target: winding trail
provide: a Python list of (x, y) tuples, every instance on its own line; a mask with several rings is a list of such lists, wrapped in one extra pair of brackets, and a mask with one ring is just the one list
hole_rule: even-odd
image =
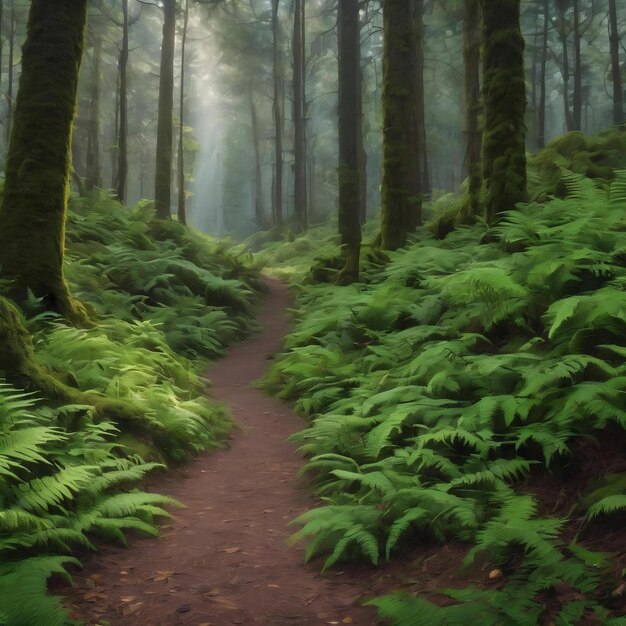
[(302, 549), (288, 547), (285, 540), (295, 531), (287, 523), (315, 503), (306, 484), (295, 477), (302, 460), (286, 438), (303, 427), (301, 420), (284, 404), (267, 396), (253, 385), (268, 367), (268, 358), (280, 349), (282, 340), (289, 331), (287, 311), (290, 301), (286, 286), (268, 279), (269, 292), (258, 318), (264, 329), (259, 335), (231, 349), (209, 372), (213, 397), (228, 404), (242, 431), (235, 433), (229, 449), (206, 454), (186, 467), (183, 474), (174, 472), (152, 481), (149, 488), (178, 498), (187, 508), (175, 511), (173, 521), (163, 527), (161, 538), (133, 539), (129, 549), (104, 545), (101, 551), (84, 559), (85, 569), (75, 576), (75, 587), (67, 600), (72, 611), (90, 624), (153, 626), (192, 624), (196, 626), (215, 626), (264, 624), (272, 626), (340, 624), (375, 625), (375, 610), (360, 606), (363, 597), (369, 595), (372, 572), (362, 563), (359, 568), (319, 575), (319, 564), (303, 565)]

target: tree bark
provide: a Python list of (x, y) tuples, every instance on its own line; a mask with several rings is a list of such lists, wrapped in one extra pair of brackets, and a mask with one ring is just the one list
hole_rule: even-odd
[(338, 284), (349, 284), (359, 279), (359, 264), (361, 240), (360, 205), (360, 190), (358, 166), (358, 149), (357, 134), (359, 103), (358, 77), (360, 68), (360, 35), (359, 0), (343, 0), (338, 7), (338, 83), (339, 87), (338, 106), (339, 158), (338, 162), (339, 190), (339, 231), (345, 263), (338, 277)]
[(364, 122), (363, 99), (362, 95), (363, 79), (363, 69), (360, 62), (357, 71), (357, 115), (356, 119), (357, 125), (357, 149), (359, 182), (359, 215), (361, 224), (365, 224), (367, 217), (367, 154), (364, 145), (364, 139), (363, 134)]
[(123, 14), (122, 23), (122, 43), (120, 53), (118, 66), (119, 78), (119, 99), (118, 104), (119, 110), (118, 115), (119, 125), (118, 129), (117, 154), (116, 194), (118, 199), (124, 203), (126, 199), (126, 193), (128, 169), (128, 150), (127, 146), (128, 134), (128, 110), (127, 103), (128, 97), (127, 70), (129, 54), (129, 13), (128, 0), (122, 0), (122, 10)]
[(282, 228), (283, 222), (283, 208), (282, 204), (283, 186), (283, 159), (282, 140), (283, 126), (282, 105), (283, 93), (282, 82), (283, 72), (279, 38), (280, 26), (278, 20), (279, 0), (272, 0), (272, 25), (273, 47), (273, 114), (275, 130), (275, 156), (274, 173), (272, 189), (272, 208), (274, 224), (278, 229)]
[(304, 99), (304, 45), (303, 18), (304, 4), (303, 0), (295, 0), (294, 9), (294, 24), (292, 45), (293, 53), (293, 113), (294, 135), (294, 197), (295, 227), (298, 232), (305, 231), (307, 224), (306, 162), (305, 137)]
[(164, 20), (161, 53), (157, 132), (156, 162), (155, 173), (155, 211), (158, 218), (167, 220), (171, 218), (171, 187), (172, 165), (173, 126), (174, 57), (175, 51), (176, 5), (175, 0), (164, 0), (163, 5)]
[(13, 92), (14, 72), (14, 61), (15, 39), (16, 22), (15, 15), (15, 0), (10, 0), (10, 25), (8, 58), (7, 97), (7, 104), (6, 139), (6, 143), (9, 144), (13, 118), (14, 98)]
[(33, 0), (28, 19), (27, 35), (22, 54), (22, 68), (7, 161), (5, 190), (0, 212), (0, 262), (2, 276), (13, 280), (8, 294), (19, 302), (28, 297), (29, 291), (39, 298), (47, 309), (57, 311), (73, 322), (86, 322), (87, 317), (83, 308), (71, 298), (63, 271), (65, 224), (71, 167), (71, 144), (73, 121), (75, 116), (78, 75), (84, 44), (87, 0)]
[(464, 39), (464, 77), (465, 99), (465, 124), (466, 142), (465, 163), (468, 174), (468, 198), (467, 205), (464, 210), (464, 219), (478, 215), (480, 211), (480, 196), (482, 185), (482, 169), (481, 164), (482, 134), (479, 121), (481, 104), (480, 95), (480, 5), (474, 0), (465, 0)]
[(527, 201), (527, 187), (525, 141), (525, 118), (526, 100), (523, 56), (524, 42), (520, 27), (520, 0), (502, 0), (496, 3), (491, 0), (482, 0), (483, 24), (483, 55), (484, 113), (485, 122), (483, 137), (483, 173), (486, 187), (485, 218), (491, 224), (500, 213), (515, 208), (516, 203)]
[(616, 0), (609, 0), (609, 17), (611, 61), (613, 86), (613, 123), (618, 127), (623, 127), (624, 123), (624, 114), (623, 91), (619, 50), (620, 43), (618, 22), (617, 15)]
[(383, 73), (383, 154), (381, 244), (383, 249), (393, 250), (404, 246), (414, 221), (411, 214), (414, 210), (412, 199), (417, 195), (416, 184), (419, 179), (417, 153), (417, 134), (415, 108), (415, 41), (413, 8), (411, 2), (386, 2), (383, 7), (384, 29)]
[(180, 125), (178, 147), (178, 205), (177, 209), (178, 215), (178, 221), (183, 224), (187, 223), (186, 210), (185, 179), (184, 158), (184, 132), (185, 116), (184, 105), (186, 64), (186, 49), (189, 15), (189, 0), (185, 0), (181, 49), (181, 69), (180, 88), (179, 111)]

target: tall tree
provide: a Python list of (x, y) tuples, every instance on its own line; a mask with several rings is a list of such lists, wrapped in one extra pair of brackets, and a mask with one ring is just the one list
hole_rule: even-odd
[(10, 0), (9, 31), (8, 69), (6, 96), (8, 107), (6, 125), (6, 139), (8, 144), (11, 132), (14, 103), (13, 86), (14, 80), (14, 65), (15, 61), (14, 56), (16, 29), (15, 0)]
[(28, 297), (29, 291), (42, 300), (46, 308), (57, 311), (72, 321), (81, 322), (87, 318), (84, 309), (71, 298), (63, 271), (66, 215), (71, 164), (71, 141), (73, 121), (75, 116), (78, 75), (83, 51), (87, 0), (33, 0), (30, 8), (26, 40), (23, 47), (21, 75), (6, 168), (6, 182), (0, 213), (0, 263), (2, 276), (12, 280), (8, 293), (19, 302)]
[(623, 95), (622, 78), (620, 58), (620, 41), (617, 14), (616, 0), (609, 0), (609, 29), (611, 60), (613, 91), (613, 124), (619, 127), (624, 126), (624, 112)]
[(419, 197), (417, 167), (417, 135), (415, 107), (415, 34), (412, 1), (386, 2), (383, 6), (384, 33), (383, 70), (383, 155), (381, 244), (384, 249), (398, 249), (406, 244), (408, 234), (416, 222), (414, 214), (417, 208), (415, 202)]
[(500, 213), (514, 208), (516, 203), (527, 200), (526, 154), (525, 149), (525, 118), (526, 100), (523, 56), (524, 52), (524, 41), (520, 26), (520, 0), (481, 0), (483, 20), (483, 70), (484, 98), (483, 171), (486, 186), (485, 217), (491, 223)]
[(274, 224), (277, 228), (282, 228), (283, 220), (283, 150), (282, 146), (283, 136), (283, 68), (280, 44), (279, 0), (272, 0), (272, 26), (273, 48), (273, 112), (275, 136), (274, 147), (275, 158), (272, 191), (272, 209)]
[(296, 230), (303, 231), (307, 224), (306, 156), (305, 121), (304, 103), (305, 93), (305, 43), (304, 0), (295, 0), (294, 9), (292, 50), (293, 54), (293, 113), (294, 135), (294, 206), (296, 222)]
[(416, 87), (415, 100), (417, 123), (418, 137), (417, 152), (420, 171), (419, 190), (420, 194), (430, 193), (430, 187), (426, 130), (425, 107), (424, 68), (425, 64), (424, 53), (425, 48), (424, 31), (424, 0), (414, 0), (415, 38), (415, 57)]
[(570, 0), (555, 0), (555, 4), (558, 12), (558, 18), (555, 22), (555, 27), (561, 43), (562, 54), (561, 65), (561, 71), (563, 83), (563, 101), (566, 130), (569, 131), (574, 130), (574, 119), (570, 105), (570, 77), (571, 77), (568, 40), (569, 36), (569, 30), (566, 16), (569, 6)]
[(180, 82), (179, 105), (179, 123), (180, 121), (178, 144), (177, 174), (178, 184), (178, 204), (177, 208), (178, 220), (181, 224), (186, 224), (185, 170), (184, 163), (184, 155), (185, 93), (186, 59), (186, 49), (189, 18), (189, 0), (185, 0), (184, 6), (181, 48), (181, 63)]
[(338, 102), (339, 160), (339, 230), (343, 252), (345, 256), (345, 264), (338, 278), (339, 284), (349, 284), (359, 279), (359, 264), (361, 240), (360, 205), (360, 189), (358, 167), (358, 149), (357, 136), (359, 99), (360, 41), (359, 0), (342, 0), (338, 6), (338, 83), (339, 87)]
[(464, 218), (479, 214), (480, 208), (480, 193), (482, 185), (481, 151), (482, 145), (482, 134), (480, 126), (480, 5), (474, 0), (464, 0), (465, 9), (464, 26), (464, 55), (465, 123), (466, 143), (465, 162), (468, 174), (468, 198)]
[(163, 35), (161, 53), (158, 112), (155, 181), (155, 206), (156, 216), (161, 219), (171, 219), (171, 189), (172, 167), (174, 83), (174, 67), (176, 20), (176, 0), (162, 0), (162, 8), (164, 17), (163, 26)]

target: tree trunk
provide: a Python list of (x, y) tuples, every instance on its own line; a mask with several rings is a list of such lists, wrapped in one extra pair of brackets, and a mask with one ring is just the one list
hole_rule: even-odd
[(623, 94), (621, 70), (619, 51), (620, 41), (617, 15), (616, 0), (609, 0), (609, 15), (610, 37), (611, 62), (613, 86), (613, 124), (621, 128), (624, 124), (624, 115)]
[(283, 186), (283, 165), (282, 142), (283, 125), (282, 106), (282, 80), (283, 74), (282, 61), (279, 43), (279, 35), (280, 27), (278, 19), (279, 0), (272, 0), (272, 24), (273, 46), (273, 114), (275, 130), (275, 157), (272, 200), (272, 208), (274, 225), (280, 229), (283, 224), (283, 208), (282, 204)]
[(339, 188), (339, 203), (338, 216), (342, 250), (345, 256), (345, 264), (338, 277), (338, 283), (346, 285), (359, 280), (359, 263), (361, 240), (360, 207), (360, 191), (358, 167), (358, 150), (357, 133), (359, 104), (358, 78), (360, 67), (360, 35), (359, 0), (343, 0), (338, 6), (338, 83), (339, 87), (338, 102), (338, 114), (339, 154), (338, 164)]
[(483, 22), (483, 51), (484, 115), (485, 121), (483, 139), (483, 173), (486, 187), (485, 216), (488, 222), (492, 223), (500, 213), (514, 208), (517, 203), (527, 200), (526, 156), (525, 151), (525, 116), (526, 100), (523, 56), (524, 42), (520, 27), (520, 0), (505, 0), (495, 3), (491, 0), (482, 0)]
[(100, 157), (100, 123), (99, 119), (100, 111), (100, 76), (102, 45), (102, 39), (96, 31), (91, 33), (93, 45), (90, 90), (89, 116), (87, 132), (88, 132), (88, 142), (86, 162), (86, 188), (89, 190), (101, 186)]
[(183, 224), (187, 223), (186, 210), (185, 181), (184, 156), (184, 128), (185, 118), (184, 111), (185, 77), (186, 47), (189, 17), (189, 0), (185, 0), (184, 11), (184, 16), (181, 47), (181, 69), (179, 110), (180, 124), (178, 148), (178, 221)]
[(417, 134), (415, 110), (415, 47), (414, 16), (411, 2), (386, 2), (383, 9), (384, 26), (383, 77), (383, 153), (381, 242), (383, 249), (393, 250), (404, 246), (413, 222), (411, 213), (414, 209), (411, 201), (418, 193), (415, 187), (419, 178), (417, 160)]
[(305, 131), (304, 106), (304, 51), (303, 47), (304, 37), (302, 16), (304, 9), (303, 0), (295, 0), (294, 9), (294, 24), (292, 45), (293, 53), (293, 113), (294, 135), (294, 198), (295, 226), (297, 231), (301, 232), (306, 229), (307, 223), (306, 215), (307, 209)]
[(582, 71), (581, 48), (580, 23), (580, 15), (579, 0), (573, 0), (574, 16), (574, 72), (573, 76), (574, 80), (573, 95), (573, 109), (572, 116), (573, 130), (582, 130), (582, 106), (583, 102), (582, 87)]
[(542, 42), (540, 82), (540, 92), (538, 108), (537, 135), (537, 148), (541, 149), (545, 147), (545, 129), (546, 107), (546, 89), (547, 67), (548, 44), (549, 22), (549, 0), (544, 0), (543, 4), (544, 20)]
[(0, 213), (0, 260), (2, 276), (13, 280), (8, 294), (19, 302), (28, 297), (29, 290), (42, 301), (46, 308), (60, 313), (75, 322), (86, 322), (86, 314), (83, 308), (71, 298), (63, 272), (65, 237), (65, 224), (71, 167), (71, 143), (79, 68), (83, 52), (87, 0), (33, 0), (28, 19), (27, 35), (22, 54), (22, 69), (7, 162), (5, 190)]
[(474, 0), (465, 0), (464, 39), (464, 57), (465, 121), (466, 143), (465, 163), (468, 174), (468, 203), (464, 210), (464, 219), (480, 214), (480, 194), (482, 186), (482, 171), (481, 162), (482, 134), (479, 121), (481, 104), (480, 99), (480, 5)]
[(7, 146), (10, 142), (10, 138), (12, 123), (14, 103), (13, 89), (14, 75), (14, 61), (15, 39), (16, 24), (15, 13), (15, 0), (11, 0), (10, 5), (10, 18), (9, 48), (8, 61), (7, 93), (7, 104), (8, 108), (7, 112), (6, 131), (6, 140)]
[(175, 52), (176, 0), (164, 0), (163, 5), (164, 21), (161, 54), (157, 132), (156, 162), (155, 173), (155, 211), (158, 218), (167, 220), (171, 218), (171, 186), (172, 164), (173, 125), (174, 56)]
[(257, 110), (252, 91), (250, 88), (249, 95), (249, 101), (251, 120), (252, 141), (255, 161), (255, 219), (257, 227), (261, 230), (265, 227), (265, 215), (262, 179), (262, 170), (260, 144), (260, 135)]
[(128, 169), (128, 150), (127, 146), (128, 130), (128, 111), (127, 102), (128, 98), (127, 69), (129, 54), (129, 19), (128, 0), (122, 0), (123, 19), (122, 24), (122, 44), (120, 52), (118, 68), (119, 74), (119, 100), (118, 104), (119, 110), (118, 116), (119, 122), (117, 146), (117, 160), (116, 193), (117, 197), (121, 202), (125, 202), (126, 198), (126, 193)]

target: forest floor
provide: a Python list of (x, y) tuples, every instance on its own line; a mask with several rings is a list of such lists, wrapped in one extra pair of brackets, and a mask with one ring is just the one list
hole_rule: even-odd
[(263, 328), (260, 334), (231, 349), (209, 372), (213, 398), (228, 404), (239, 427), (228, 449), (203, 455), (185, 467), (153, 478), (146, 484), (150, 489), (173, 497), (185, 504), (163, 528), (160, 538), (133, 538), (129, 548), (105, 545), (97, 553), (83, 558), (84, 569), (74, 575), (74, 588), (67, 593), (66, 603), (72, 615), (91, 624), (130, 624), (141, 626), (180, 624), (223, 626), (230, 624), (304, 625), (343, 624), (372, 625), (377, 623), (375, 608), (360, 606), (364, 600), (413, 579), (411, 562), (423, 575), (428, 567), (429, 584), (450, 583), (449, 573), (459, 564), (461, 549), (449, 546), (431, 551), (423, 549), (417, 560), (405, 560), (400, 571), (391, 563), (376, 569), (360, 564), (320, 574), (320, 563), (305, 565), (302, 549), (288, 546), (286, 540), (294, 531), (288, 522), (316, 504), (306, 480), (296, 478), (302, 459), (286, 438), (304, 425), (286, 404), (268, 396), (255, 386), (289, 330), (288, 308), (290, 300), (286, 285), (267, 279), (269, 290), (258, 318)]

